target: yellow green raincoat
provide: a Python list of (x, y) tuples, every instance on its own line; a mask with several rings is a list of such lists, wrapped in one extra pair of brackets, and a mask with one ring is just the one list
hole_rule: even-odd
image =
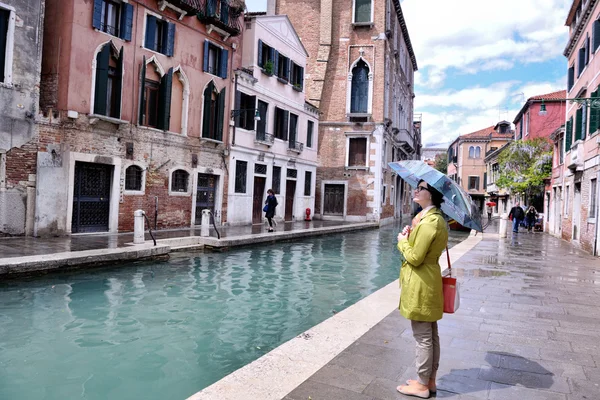
[(399, 241), (397, 246), (404, 256), (405, 260), (402, 265), (400, 276), (401, 295), (399, 308), (401, 315), (410, 320), (426, 322), (434, 322), (441, 319), (443, 315), (443, 300), (441, 271), (438, 260), (447, 245), (448, 237), (447, 225), (440, 210), (434, 207), (425, 214), (410, 234), (409, 238)]

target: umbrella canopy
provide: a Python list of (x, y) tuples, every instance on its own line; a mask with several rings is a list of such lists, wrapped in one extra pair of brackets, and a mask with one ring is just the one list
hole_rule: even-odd
[(457, 222), (464, 226), (482, 232), (481, 219), (479, 209), (474, 203), (469, 195), (455, 182), (439, 171), (431, 167), (422, 161), (414, 160), (390, 162), (389, 166), (403, 179), (413, 187), (417, 186), (419, 181), (423, 180), (436, 189), (444, 196), (444, 202), (441, 207), (442, 211)]
[(493, 202), (489, 202), (485, 204), (488, 206), (489, 206), (493, 207), (497, 205), (497, 203)]

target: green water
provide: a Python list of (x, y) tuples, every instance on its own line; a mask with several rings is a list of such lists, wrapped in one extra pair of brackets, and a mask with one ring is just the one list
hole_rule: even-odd
[[(0, 283), (0, 400), (129, 399), (184, 399), (381, 288), (398, 277), (398, 252), (395, 247), (398, 226), (385, 228), (248, 248), (221, 253), (175, 255), (168, 262), (134, 263), (116, 268), (47, 276), (33, 279)], [(463, 239), (463, 235), (454, 238), (454, 242)]]

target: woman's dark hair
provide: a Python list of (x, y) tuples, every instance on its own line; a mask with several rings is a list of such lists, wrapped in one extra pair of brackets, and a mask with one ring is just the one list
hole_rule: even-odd
[(272, 189), (268, 189), (267, 192), (267, 194), (274, 194), (273, 190)]
[(425, 182), (427, 185), (428, 190), (431, 195), (431, 199), (434, 206), (438, 208), (440, 208), (442, 203), (444, 202), (443, 195), (436, 189), (427, 183), (423, 180), (420, 180), (418, 184), (421, 184), (421, 182)]

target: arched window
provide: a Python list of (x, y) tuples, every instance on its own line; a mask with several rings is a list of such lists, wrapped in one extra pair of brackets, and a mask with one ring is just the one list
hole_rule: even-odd
[(173, 74), (173, 69), (171, 67), (166, 73), (153, 55), (147, 62), (144, 55), (142, 64), (141, 77), (141, 84), (140, 115), (139, 117), (140, 125), (152, 127), (167, 131), (169, 131)]
[(143, 171), (141, 167), (135, 165), (131, 165), (126, 169), (125, 176), (125, 190), (131, 190), (138, 191), (142, 190), (142, 177)]
[(369, 69), (366, 63), (361, 59), (352, 70), (351, 104), (350, 111), (352, 113), (368, 113), (369, 82)]
[(474, 146), (470, 146), (469, 149), (469, 158), (475, 158), (475, 148)]
[(174, 171), (172, 175), (171, 186), (171, 192), (187, 192), (188, 188), (189, 174), (186, 170), (179, 169)]
[(94, 114), (107, 116), (114, 118), (120, 118), (121, 112), (121, 101), (123, 61), (123, 46), (118, 53), (112, 42), (107, 42), (98, 53), (96, 57), (95, 72), (94, 107)]
[(475, 151), (475, 158), (480, 158), (481, 156), (481, 150), (480, 146), (476, 146)]
[(225, 87), (219, 92), (212, 81), (206, 86), (204, 93), (203, 121), (202, 132), (202, 137), (215, 140), (222, 141), (225, 99)]

